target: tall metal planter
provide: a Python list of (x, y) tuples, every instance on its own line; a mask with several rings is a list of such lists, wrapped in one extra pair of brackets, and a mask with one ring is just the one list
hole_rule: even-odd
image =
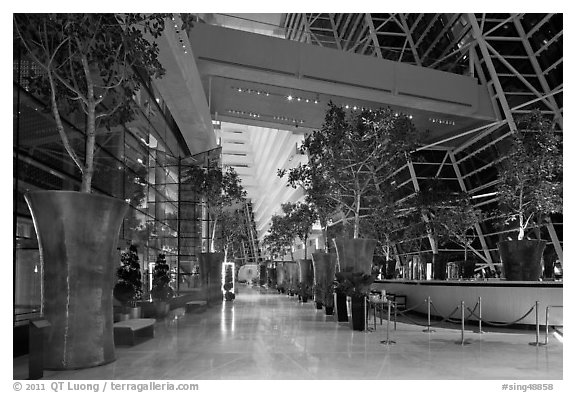
[(285, 292), (287, 283), (286, 282), (286, 275), (285, 271), (284, 262), (276, 262), (276, 279), (277, 279), (276, 283), (278, 291), (283, 293)]
[(285, 261), (284, 266), (286, 272), (287, 286), (289, 294), (292, 296), (297, 292), (297, 288), (299, 271), (298, 265), (293, 261)]
[(361, 239), (339, 238), (333, 239), (336, 249), (338, 261), (337, 271), (344, 271), (348, 268), (355, 272), (362, 272), (367, 274), (371, 274), (374, 251), (377, 241), (373, 239)]
[(498, 243), (498, 247), (502, 263), (503, 270), (506, 280), (511, 281), (538, 281), (543, 273), (543, 266), (541, 261), (546, 244), (544, 240), (517, 240), (505, 241)]
[(206, 299), (209, 304), (221, 304), (223, 300), (222, 281), (222, 265), (224, 261), (224, 253), (219, 252), (217, 253), (201, 253), (199, 258), (200, 266), (200, 273), (202, 285), (204, 289)]
[(321, 302), (327, 310), (334, 308), (333, 287), (333, 283), (335, 274), (336, 264), (337, 263), (335, 254), (317, 252), (312, 254), (314, 272), (314, 283), (316, 302)]
[[(348, 270), (354, 272), (360, 272), (366, 274), (371, 274), (374, 252), (377, 241), (373, 239), (360, 239), (336, 238), (334, 241), (337, 253), (339, 271), (344, 271)], [(359, 322), (365, 317), (364, 307), (359, 308), (356, 303), (356, 307), (352, 307), (352, 319), (356, 321), (355, 329), (360, 327)]]
[(301, 259), (297, 261), (298, 265), (299, 277), (300, 295), (303, 302), (307, 302), (307, 300), (312, 294), (311, 292), (314, 280), (314, 275), (312, 263), (312, 260), (306, 259)]
[(122, 200), (105, 196), (69, 191), (36, 191), (24, 195), (31, 211), (38, 239), (42, 270), (42, 297), (41, 312), (51, 325), (44, 346), (44, 365), (45, 369), (67, 370), (99, 366), (116, 360), (113, 333), (113, 287), (119, 259), (116, 249), (121, 225), (129, 205)]

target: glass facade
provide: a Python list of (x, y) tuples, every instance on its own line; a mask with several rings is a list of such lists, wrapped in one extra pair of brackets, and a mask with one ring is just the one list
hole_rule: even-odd
[[(178, 258), (179, 254), (178, 223), (179, 170), (182, 158), (190, 155), (178, 129), (161, 97), (152, 84), (144, 81), (144, 86), (133, 99), (140, 105), (134, 121), (108, 130), (104, 126), (97, 129), (93, 192), (126, 200), (130, 206), (122, 225), (118, 247), (118, 254), (130, 244), (136, 244), (144, 277), (146, 298), (150, 289), (152, 267), (159, 253), (164, 253), (174, 275), (174, 290), (177, 286)], [(25, 54), (15, 51), (13, 62), (13, 93), (14, 241), (13, 251), (14, 275), (14, 310), (16, 322), (39, 315), (41, 264), (34, 227), (24, 196), (26, 192), (39, 189), (68, 190), (79, 190), (81, 179), (79, 171), (63, 147), (54, 122), (45, 103), (29, 91), (26, 79), (39, 71)], [(73, 146), (82, 158), (84, 149), (83, 116), (75, 115), (64, 118), (65, 130)]]

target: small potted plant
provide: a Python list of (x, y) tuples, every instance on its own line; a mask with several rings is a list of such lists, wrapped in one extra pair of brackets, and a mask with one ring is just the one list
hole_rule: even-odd
[(235, 298), (235, 294), (232, 292), (231, 291), (233, 287), (232, 283), (227, 282), (229, 283), (224, 284), (223, 289), (225, 290), (225, 294), (224, 297), (226, 301), (233, 301)]
[(136, 245), (130, 245), (129, 250), (121, 254), (121, 261), (122, 265), (117, 270), (118, 281), (115, 286), (113, 292), (114, 296), (125, 308), (128, 312), (131, 318), (140, 318), (141, 310), (137, 305), (138, 300), (142, 299), (142, 285), (140, 265)]
[(151, 294), (154, 304), (155, 302), (156, 315), (160, 318), (164, 317), (167, 313), (169, 309), (169, 305), (168, 301), (173, 297), (174, 293), (169, 284), (171, 279), (169, 271), (169, 266), (163, 253), (159, 253), (154, 268), (153, 273)]
[[(542, 273), (541, 261), (546, 243), (540, 239), (539, 225), (552, 214), (563, 212), (562, 148), (561, 137), (555, 132), (553, 124), (537, 110), (518, 120), (518, 130), (512, 134), (508, 150), (498, 169), (498, 178), (499, 208), (505, 216), (503, 223), (506, 227), (514, 225), (517, 233), (517, 239), (507, 239), (498, 244), (504, 275), (507, 280), (535, 281), (539, 279)], [(529, 239), (529, 228), (536, 223), (534, 234), (536, 239)]]

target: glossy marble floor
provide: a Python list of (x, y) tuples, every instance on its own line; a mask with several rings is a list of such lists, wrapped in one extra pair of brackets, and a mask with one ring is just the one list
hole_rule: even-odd
[(474, 380), (483, 379), (530, 380), (563, 379), (563, 344), (552, 336), (548, 346), (529, 346), (535, 337), (533, 330), (491, 331), (477, 335), (477, 326), (469, 326), (464, 335), (470, 344), (460, 346), (461, 334), (457, 326), (438, 328), (432, 333), (424, 333), (421, 326), (399, 323), (396, 331), (392, 330), (390, 337), (397, 344), (388, 346), (379, 343), (385, 338), (384, 324), (371, 332), (352, 331), (347, 323), (338, 323), (330, 316), (325, 316), (323, 310), (316, 310), (313, 302), (299, 303), (296, 297), (289, 297), (273, 291), (241, 286), (235, 302), (209, 308), (205, 313), (184, 315), (177, 319), (172, 318), (156, 323), (156, 337), (132, 347), (118, 347), (116, 361), (107, 365), (89, 369), (61, 372), (49, 371), (45, 373), (45, 379), (185, 380), (257, 380), (280, 379), (290, 380), (333, 379)]

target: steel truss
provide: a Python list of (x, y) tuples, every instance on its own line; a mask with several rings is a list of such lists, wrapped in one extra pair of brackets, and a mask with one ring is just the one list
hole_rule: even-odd
[[(563, 14), (544, 14), (494, 14), (370, 13), (345, 14), (301, 13), (288, 15), (285, 19), (286, 38), (294, 40), (364, 55), (401, 62), (474, 77), (488, 89), (498, 121), (480, 128), (466, 131), (460, 135), (425, 146), (420, 150), (439, 149), (448, 141), (467, 134), (471, 137), (457, 147), (448, 150), (436, 173), (438, 177), (445, 166), (450, 165), (461, 190), (467, 191), (479, 199), (474, 205), (482, 206), (497, 202), (497, 197), (483, 199), (484, 195), (492, 196), (496, 181), (494, 165), (500, 159), (499, 148), (509, 135), (517, 131), (516, 117), (536, 109), (549, 116), (559, 133), (563, 131), (563, 54), (562, 50), (563, 28)], [(486, 237), (498, 233), (492, 230), (488, 236), (479, 224), (475, 230), (483, 249), (473, 250), (492, 268), (494, 261)], [(411, 163), (397, 171), (395, 176), (408, 169), (410, 173), (397, 182), (400, 187), (412, 186), (412, 194), (418, 190), (418, 178)], [(545, 226), (561, 263), (563, 258), (562, 246), (554, 225), (548, 221)], [(402, 198), (410, 198), (410, 193)]]

